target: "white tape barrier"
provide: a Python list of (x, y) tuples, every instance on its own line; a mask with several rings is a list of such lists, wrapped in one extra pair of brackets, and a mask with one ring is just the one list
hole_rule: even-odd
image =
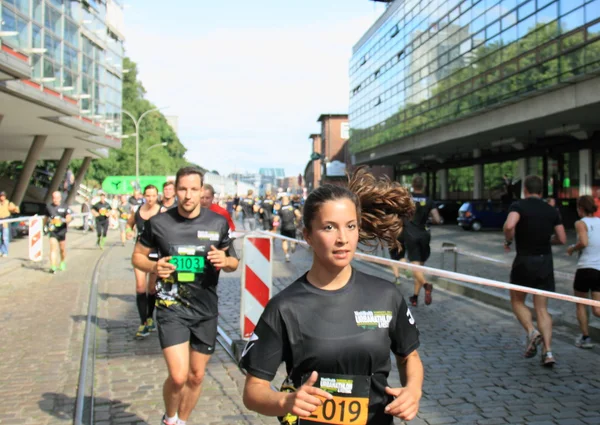
[[(10, 223), (26, 221), (27, 222), (35, 218), (43, 218), (46, 216), (42, 215), (35, 215), (33, 216), (24, 216), (7, 219), (0, 219), (0, 225), (4, 223)], [(85, 217), (91, 214), (92, 213), (75, 213), (70, 215), (73, 218)]]
[[(407, 262), (403, 262), (356, 252), (355, 258), (365, 261), (396, 268), (414, 271), (420, 271), (426, 274), (459, 281), (503, 289), (518, 291), (576, 303), (588, 305), (596, 307), (600, 307), (600, 301), (595, 301), (590, 299), (577, 297), (569, 295), (530, 288), (499, 281), (472, 276), (413, 264)], [(291, 241), (308, 247), (307, 242), (287, 237), (274, 233), (261, 231), (256, 232), (276, 238)]]

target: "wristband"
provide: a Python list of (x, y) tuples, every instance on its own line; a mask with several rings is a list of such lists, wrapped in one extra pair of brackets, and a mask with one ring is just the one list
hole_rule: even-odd
[(134, 231), (130, 228), (126, 228), (126, 233), (130, 233)]

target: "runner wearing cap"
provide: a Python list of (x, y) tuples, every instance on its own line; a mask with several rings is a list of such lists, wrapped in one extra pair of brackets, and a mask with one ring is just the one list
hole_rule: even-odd
[(100, 197), (100, 201), (95, 204), (92, 208), (92, 213), (94, 216), (96, 221), (97, 241), (97, 246), (103, 249), (107, 235), (109, 224), (109, 215), (112, 208), (110, 204), (106, 200), (106, 196), (105, 192), (101, 191), (99, 193)]

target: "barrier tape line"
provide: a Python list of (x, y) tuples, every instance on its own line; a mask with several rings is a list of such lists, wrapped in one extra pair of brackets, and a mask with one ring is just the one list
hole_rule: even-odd
[[(408, 263), (356, 252), (354, 258), (390, 267), (394, 267), (407, 270), (416, 271), (420, 271), (426, 274), (454, 280), (486, 286), (528, 293), (534, 295), (539, 295), (564, 301), (587, 305), (595, 307), (600, 307), (600, 301), (577, 297), (570, 295), (552, 292), (525, 287), (509, 283), (452, 272), (414, 264)], [(297, 243), (308, 247), (307, 242), (296, 239), (269, 232), (259, 230), (255, 233), (268, 235), (272, 237)], [(250, 232), (238, 232), (241, 233), (252, 233)]]
[[(31, 216), (23, 216), (14, 218), (6, 219), (0, 219), (0, 224), (24, 221), (30, 221), (35, 218), (44, 218), (47, 216), (43, 215), (35, 215)], [(89, 213), (75, 213), (70, 215), (73, 218), (85, 217), (91, 214)]]

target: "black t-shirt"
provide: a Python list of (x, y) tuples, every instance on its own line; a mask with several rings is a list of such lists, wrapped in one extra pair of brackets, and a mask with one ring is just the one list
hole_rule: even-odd
[(161, 207), (160, 212), (164, 212), (178, 207), (178, 202), (177, 198), (174, 198), (174, 201), (172, 205), (168, 206), (168, 207), (161, 203)]
[(296, 209), (292, 205), (288, 204), (281, 207), (278, 213), (280, 217), (281, 223), (281, 229), (291, 230), (295, 229), (295, 217), (296, 219), (295, 213)]
[(57, 206), (51, 203), (46, 205), (46, 214), (49, 219), (48, 225), (51, 232), (56, 233), (65, 232), (67, 231), (66, 216), (72, 214), (72, 210), (64, 202)]
[(431, 212), (435, 207), (434, 202), (427, 196), (423, 194), (411, 193), (412, 199), (416, 207), (414, 215), (410, 221), (410, 224), (417, 228), (421, 230), (425, 230), (427, 221), (429, 216)]
[(177, 256), (171, 260), (179, 269), (167, 279), (157, 279), (157, 299), (159, 305), (176, 311), (182, 315), (199, 319), (208, 319), (218, 316), (218, 299), (216, 288), (220, 272), (206, 258), (212, 244), (218, 249), (228, 248), (227, 254), (232, 257), (236, 256), (229, 234), (229, 227), (225, 218), (203, 207), (198, 217), (190, 219), (181, 216), (176, 208), (152, 217), (146, 222), (139, 241), (142, 245), (156, 250), (159, 258), (170, 256)]
[(349, 282), (340, 290), (328, 291), (317, 288), (309, 283), (305, 274), (269, 301), (243, 354), (241, 364), (252, 376), (270, 381), (274, 378), (281, 363), (285, 362), (289, 379), (296, 389), (313, 370), (320, 374), (333, 374), (349, 376), (366, 376), (371, 378), (369, 398), (368, 424), (393, 424), (393, 417), (385, 414), (383, 409), (392, 399), (384, 393), (391, 367), (390, 351), (401, 357), (406, 357), (419, 346), (419, 334), (413, 318), (400, 292), (394, 284), (354, 270)]
[(110, 204), (108, 202), (104, 202), (104, 203), (99, 201), (91, 208), (96, 211), (101, 215), (95, 218), (99, 221), (104, 221), (108, 220), (108, 215), (112, 208)]
[(262, 214), (262, 218), (267, 221), (271, 220), (273, 216), (274, 201), (270, 199), (264, 199), (262, 202), (261, 207), (263, 211)]
[(128, 202), (122, 204), (118, 207), (119, 219), (121, 221), (127, 221), (129, 218), (131, 214), (132, 210), (132, 205)]
[(239, 205), (240, 205), (242, 209), (243, 214), (243, 218), (247, 219), (255, 217), (254, 216), (254, 208), (255, 202), (253, 198), (245, 198), (241, 200)]
[(529, 198), (517, 201), (510, 206), (509, 212), (517, 212), (520, 217), (515, 230), (516, 249), (517, 255), (534, 255), (551, 254), (551, 240), (555, 226), (562, 224), (560, 216), (557, 210), (539, 198), (535, 197), (529, 197)]

